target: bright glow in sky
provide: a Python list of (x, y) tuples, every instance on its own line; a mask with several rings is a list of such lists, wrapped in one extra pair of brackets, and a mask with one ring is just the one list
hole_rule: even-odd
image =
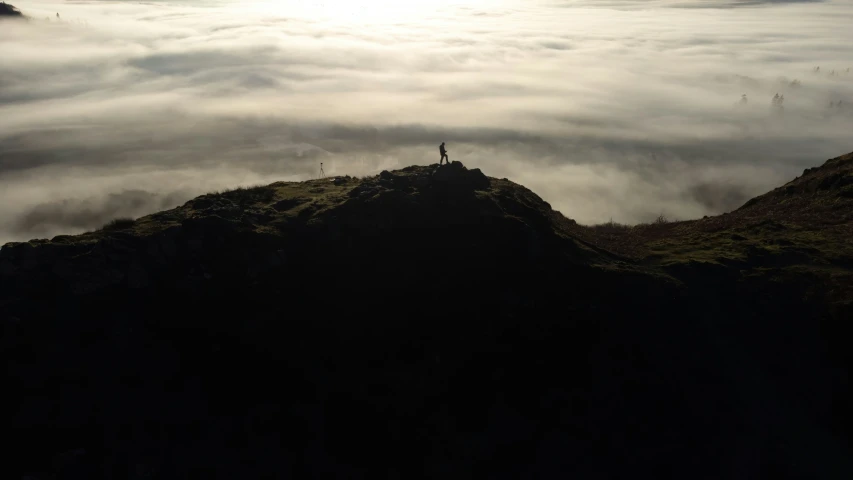
[(268, 14), (304, 17), (345, 22), (363, 23), (404, 21), (413, 20), (450, 8), (492, 8), (511, 3), (513, 0), (280, 0), (260, 0), (244, 4), (240, 7), (250, 11)]

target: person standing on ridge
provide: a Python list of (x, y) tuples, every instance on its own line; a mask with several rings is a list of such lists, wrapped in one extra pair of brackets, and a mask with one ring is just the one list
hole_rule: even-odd
[(442, 165), (442, 161), (446, 160), (448, 165), (450, 164), (449, 159), (447, 155), (447, 151), (445, 148), (445, 144), (446, 143), (442, 142), (439, 148), (441, 156), (440, 160), (439, 165)]

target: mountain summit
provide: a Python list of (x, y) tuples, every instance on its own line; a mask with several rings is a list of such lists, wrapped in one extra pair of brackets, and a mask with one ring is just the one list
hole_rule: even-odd
[[(335, 280), (333, 272), (357, 268), (365, 276), (389, 269), (406, 276), (423, 267), (417, 276), (444, 275), (437, 265), (445, 263), (445, 269), (468, 271), (472, 263), (503, 264), (502, 268), (550, 268), (553, 262), (572, 262), (584, 265), (613, 262), (613, 256), (573, 238), (565, 229), (566, 220), (532, 192), (509, 181), (489, 179), (478, 170), (469, 170), (457, 161), (445, 167), (411, 167), (369, 178), (340, 177), (296, 183), (279, 182), (266, 186), (201, 196), (177, 208), (131, 221), (117, 221), (99, 231), (77, 236), (59, 236), (52, 240), (7, 244), (3, 250), (3, 272), (15, 274), (14, 290), (32, 284), (36, 288), (53, 278), (75, 293), (93, 293), (109, 287), (139, 288), (193, 285), (194, 275), (207, 280), (233, 282), (255, 281), (258, 276), (275, 268), (315, 270), (326, 265), (330, 282)], [(454, 282), (466, 280), (454, 276)]]
[(39, 478), (204, 477), (493, 478), (623, 477), (649, 474), (693, 478), (851, 478), (851, 415), (849, 321), (853, 316), (853, 248), (850, 243), (853, 156), (846, 154), (725, 215), (692, 221), (634, 226), (584, 227), (566, 218), (531, 191), (508, 180), (491, 178), (462, 164), (414, 166), (365, 178), (340, 177), (270, 185), (201, 196), (179, 207), (137, 219), (115, 221), (96, 232), (9, 244), (0, 249), (0, 316), (7, 369), (4, 385), (14, 404), (3, 420), (15, 455), (7, 474)]

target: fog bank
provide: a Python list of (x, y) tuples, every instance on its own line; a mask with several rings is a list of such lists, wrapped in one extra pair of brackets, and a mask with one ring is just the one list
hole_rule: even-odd
[[(551, 2), (504, 0), (374, 2), (164, 2), (155, 4), (112, 1), (79, 2), (14, 1), (29, 21), (3, 20), (0, 36), (0, 243), (91, 230), (118, 216), (138, 216), (177, 205), (200, 193), (234, 187), (316, 177), (322, 161), (327, 175), (364, 175), (412, 164), (437, 163), (439, 142), (446, 141), (451, 159), (528, 186), (568, 217), (583, 223), (648, 221), (660, 214), (684, 220), (728, 211), (830, 157), (853, 151), (853, 35), (849, 26), (853, 5), (846, 1), (620, 1), (590, 0)], [(785, 96), (781, 108), (770, 104), (776, 93)]]

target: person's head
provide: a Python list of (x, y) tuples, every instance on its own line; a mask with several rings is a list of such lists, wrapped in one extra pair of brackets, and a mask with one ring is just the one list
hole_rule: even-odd
[(441, 145), (444, 145), (445, 143), (446, 142), (442, 142)]

